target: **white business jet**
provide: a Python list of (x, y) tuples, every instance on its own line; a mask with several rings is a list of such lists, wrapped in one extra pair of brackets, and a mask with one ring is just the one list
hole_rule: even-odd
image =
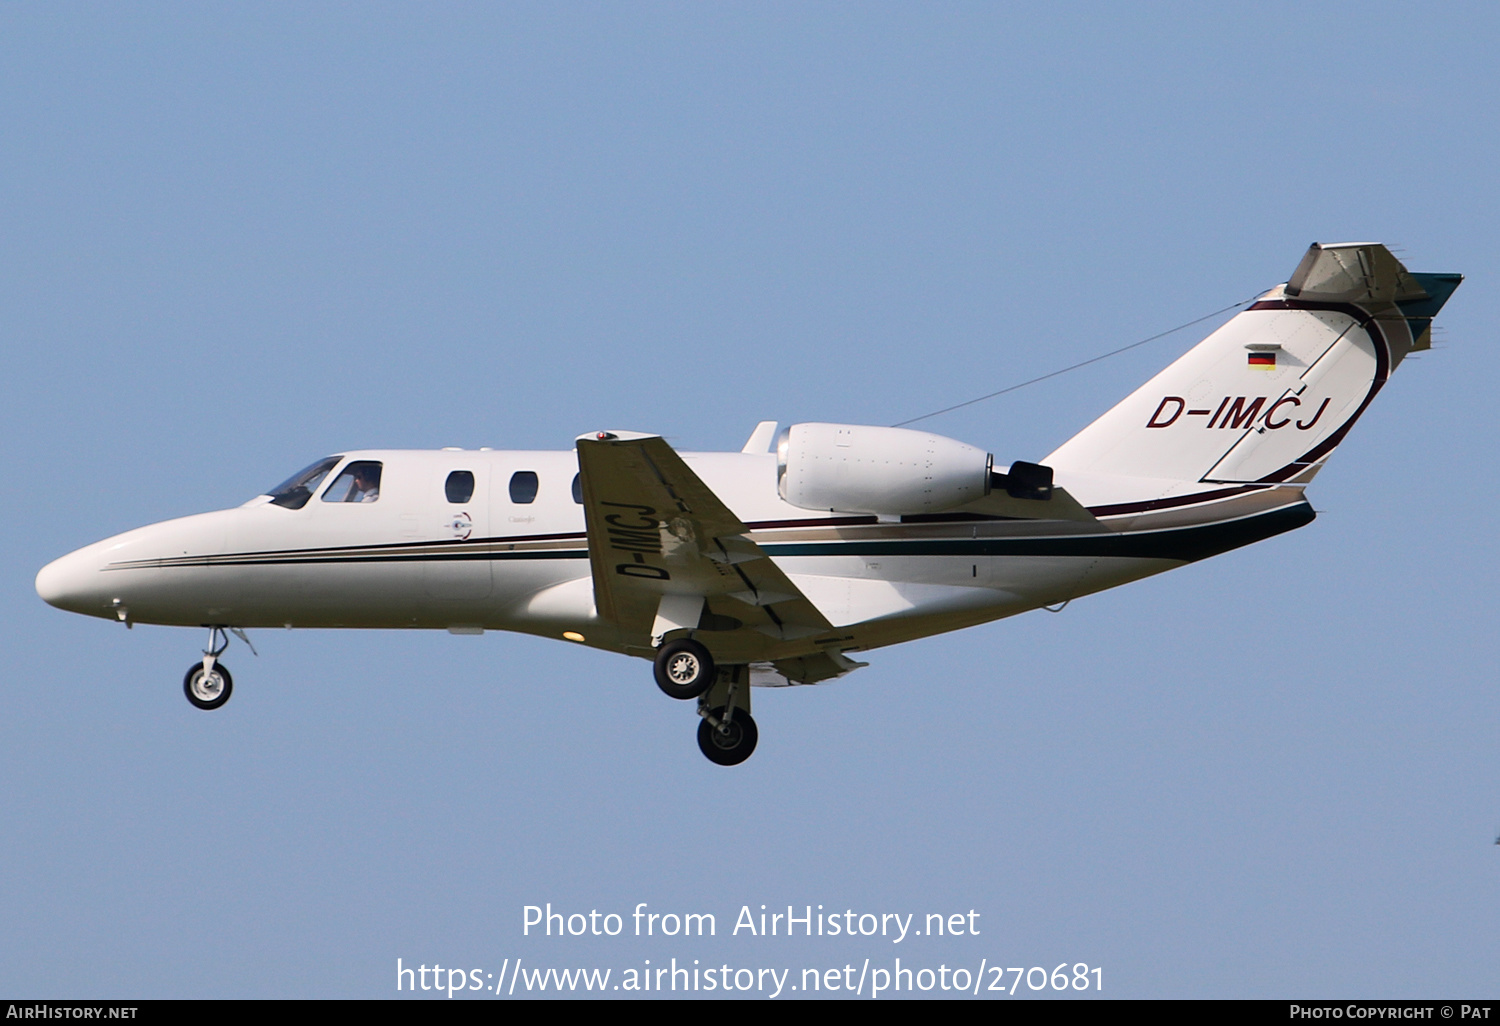
[(654, 660), (656, 682), (669, 697), (697, 701), (699, 747), (710, 760), (727, 766), (744, 761), (757, 745), (749, 687), (827, 682), (863, 665), (850, 655), (1061, 603), (1300, 527), (1315, 518), (1303, 490), (1407, 354), (1430, 347), (1430, 324), (1462, 276), (1411, 273), (1380, 244), (1314, 245), (1291, 275), (1041, 462), (998, 465), (985, 450), (924, 431), (879, 426), (760, 423), (740, 453), (677, 453), (658, 435), (615, 430), (584, 434), (571, 451), (353, 451), (324, 458), (241, 507), (154, 524), (84, 547), (45, 566), (35, 579), (39, 596), (58, 608), (124, 622), (207, 627), (210, 645), (183, 681), (188, 701), (203, 710), (228, 701), (233, 681), (220, 656), (247, 628), (436, 628), (458, 633), (520, 631)]

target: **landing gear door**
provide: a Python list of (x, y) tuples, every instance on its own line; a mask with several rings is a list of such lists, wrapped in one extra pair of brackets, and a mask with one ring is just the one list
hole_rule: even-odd
[(454, 459), (443, 461), (431, 476), (427, 486), (433, 499), (430, 506), (432, 521), (421, 533), (431, 540), (422, 546), (423, 590), (428, 605), (440, 608), (486, 598), (492, 589), (491, 564), (484, 547), (490, 535), (489, 512), (489, 493), (492, 475), (489, 461), (466, 453), (454, 453)]

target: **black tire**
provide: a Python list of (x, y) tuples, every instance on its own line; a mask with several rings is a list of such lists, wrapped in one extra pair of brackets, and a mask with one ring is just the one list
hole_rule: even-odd
[(191, 665), (184, 678), (184, 692), (189, 702), (199, 709), (208, 710), (218, 709), (228, 701), (232, 693), (232, 677), (226, 666), (221, 662), (215, 662), (211, 675), (216, 681), (209, 681), (206, 687), (203, 678), (203, 666), (201, 661)]
[[(758, 731), (754, 721), (748, 712), (736, 710), (726, 729), (722, 730), (713, 726), (706, 718), (701, 720), (698, 729), (698, 741), (700, 749), (709, 760), (719, 765), (729, 766), (739, 764), (748, 759), (755, 749), (758, 739)], [(712, 711), (713, 718), (721, 720), (726, 711), (722, 707)]]
[(662, 645), (655, 659), (654, 670), (656, 682), (663, 692), (674, 699), (685, 700), (699, 697), (711, 687), (715, 678), (715, 664), (706, 647), (692, 639), (680, 639)]

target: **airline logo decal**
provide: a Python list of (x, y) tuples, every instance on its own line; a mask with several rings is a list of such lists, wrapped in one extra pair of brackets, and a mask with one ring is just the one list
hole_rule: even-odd
[(456, 514), (443, 525), (451, 534), (454, 539), (467, 540), (471, 535), (473, 528), (472, 517), (464, 510)]
[[(1331, 400), (1325, 397), (1314, 410), (1309, 403), (1305, 408), (1301, 397), (1285, 395), (1271, 403), (1270, 397), (1224, 397), (1216, 408), (1188, 409), (1186, 400), (1176, 396), (1164, 396), (1145, 426), (1149, 428), (1168, 428), (1183, 418), (1208, 418), (1195, 422), (1207, 428), (1249, 429), (1258, 423), (1268, 429), (1277, 430), (1294, 424), (1297, 430), (1310, 430), (1319, 422)], [(1191, 420), (1183, 420), (1183, 424), (1193, 424)], [(1251, 354), (1251, 360), (1260, 354)]]

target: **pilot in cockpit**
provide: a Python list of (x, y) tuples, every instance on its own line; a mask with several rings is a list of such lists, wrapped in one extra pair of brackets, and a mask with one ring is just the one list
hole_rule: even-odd
[(353, 467), (354, 481), (345, 500), (347, 502), (374, 502), (379, 498), (380, 464), (371, 462), (360, 462)]
[(347, 465), (323, 494), (323, 501), (331, 503), (369, 503), (378, 501), (382, 467), (379, 461), (357, 461)]

